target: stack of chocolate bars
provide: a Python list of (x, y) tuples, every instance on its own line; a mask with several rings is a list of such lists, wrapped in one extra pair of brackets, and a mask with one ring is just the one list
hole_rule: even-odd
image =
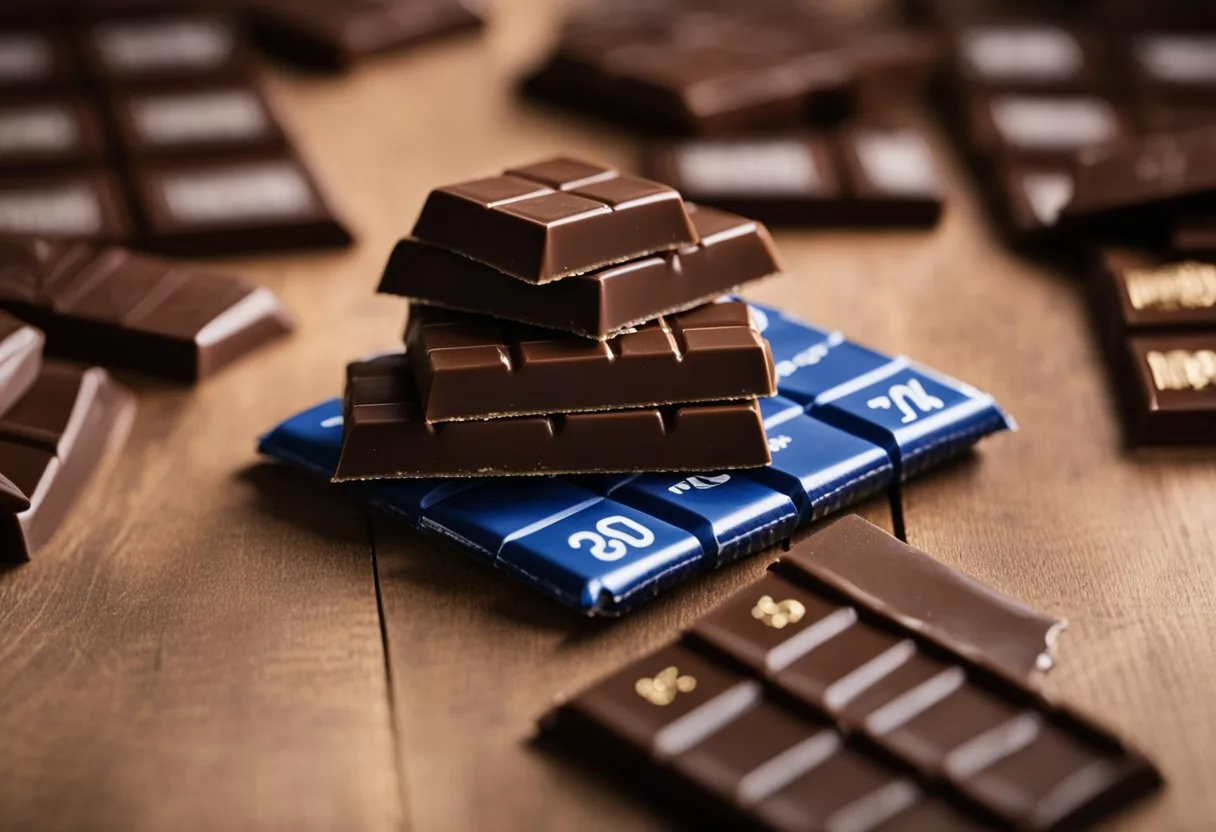
[(768, 232), (755, 222), (705, 209), (688, 209), (676, 190), (599, 165), (557, 158), (432, 191), (412, 232), (393, 253), (380, 290), (448, 308), (415, 305), (411, 310), (406, 352), (351, 365), (345, 401), (346, 431), (336, 479), (657, 471), (699, 471), (762, 466), (771, 460), (756, 398), (776, 393), (772, 355), (741, 301), (711, 302), (724, 292), (779, 270)]
[(287, 420), (261, 438), (261, 452), (320, 476), (346, 482), (343, 489), (394, 518), (430, 533), (585, 615), (619, 615), (679, 581), (770, 547), (801, 527), (887, 489), (897, 513), (899, 484), (1012, 424), (989, 395), (922, 366), (857, 345), (839, 332), (807, 326), (774, 309), (735, 300), (724, 293), (780, 268), (764, 226), (736, 215), (685, 203), (672, 189), (590, 163), (557, 158), (432, 193), (411, 236), (398, 243), (384, 274), (380, 291), (412, 298), (407, 351), (352, 364), (344, 400), (330, 399)]

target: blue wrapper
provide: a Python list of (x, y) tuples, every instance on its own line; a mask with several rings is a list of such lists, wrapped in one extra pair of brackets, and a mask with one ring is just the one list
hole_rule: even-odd
[[(769, 467), (713, 473), (374, 481), (339, 485), (362, 501), (414, 527), (440, 537), (467, 554), (512, 575), (559, 602), (587, 614), (619, 614), (680, 580), (764, 549), (788, 537), (796, 528), (857, 502), (1011, 424), (990, 397), (940, 374), (853, 344), (840, 335), (795, 322), (774, 309), (752, 305), (754, 320), (773, 346), (781, 395), (760, 402), (773, 460)], [(342, 403), (335, 398), (292, 417), (262, 437), (259, 451), (327, 479), (336, 467), (342, 435)]]

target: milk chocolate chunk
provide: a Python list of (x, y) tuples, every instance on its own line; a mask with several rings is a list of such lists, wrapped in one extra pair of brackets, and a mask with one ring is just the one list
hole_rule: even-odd
[(251, 64), (242, 38), (232, 19), (220, 13), (187, 13), (132, 17), (116, 16), (86, 26), (81, 35), (81, 46), (90, 72), (104, 86), (120, 87), (240, 79), (249, 73)]
[(348, 230), (334, 212), (308, 169), (296, 158), (286, 153), (252, 157), (238, 156), (179, 162), (148, 162), (139, 164), (132, 170), (147, 236), (145, 247), (156, 252), (176, 256), (206, 256), (220, 253), (346, 246), (353, 240)]
[(772, 395), (776, 392), (772, 356), (767, 344), (752, 325), (745, 302), (734, 301), (705, 306), (682, 314), (661, 318), (633, 332), (600, 342), (565, 333), (416, 305), (411, 308), (406, 348), (429, 423), (537, 414), (582, 412)]
[(132, 222), (121, 185), (114, 175), (97, 169), (76, 173), (25, 175), (0, 179), (0, 234), (21, 234), (79, 238), (104, 243), (124, 242), (132, 237)]
[(0, 238), (0, 307), (38, 325), (47, 335), (47, 352), (63, 357), (140, 371), (190, 383), (205, 378), (253, 349), (292, 330), (291, 320), (272, 292), (237, 279), (135, 254), (119, 248), (96, 250), (87, 245), (28, 238)]
[(26, 561), (51, 539), (108, 450), (116, 449), (125, 439), (135, 411), (135, 396), (115, 382), (100, 368), (83, 369), (47, 361), (34, 385), (18, 403), (0, 417), (0, 474), (8, 484), (0, 483), (0, 492), (9, 492), (8, 497), (0, 497), (0, 559)]
[(345, 70), (364, 58), (401, 49), (454, 34), (480, 28), (484, 21), (471, 0), (294, 0), (256, 0), (249, 9), (255, 36), (266, 47), (290, 61), (335, 70)]
[[(0, 311), (0, 414), (4, 413), (25, 394), (38, 376), (41, 367), (44, 336), (41, 331)], [(4, 267), (0, 264), (0, 280), (3, 280)]]
[(762, 466), (771, 459), (756, 399), (732, 402), (428, 424), (406, 355), (394, 355), (350, 365), (344, 400), (343, 446), (334, 481), (389, 478), (458, 477), (533, 474), (712, 470)]
[(697, 244), (539, 286), (520, 281), (486, 265), (409, 237), (397, 244), (380, 283), (379, 292), (409, 297), (418, 302), (523, 322), (603, 340), (662, 315), (683, 311), (710, 301), (746, 283), (776, 273), (782, 267), (766, 227), (754, 221), (707, 207), (687, 206), (699, 240)]
[(1199, 334), (1137, 336), (1129, 339), (1126, 346), (1131, 372), (1126, 385), (1129, 439), (1136, 443), (1150, 445), (1216, 445), (1216, 331)]
[(659, 252), (695, 244), (698, 240), (679, 193), (669, 187), (588, 162), (558, 157), (507, 171), (504, 175), (432, 190), (412, 232), (419, 241), (446, 248), (530, 283), (544, 283)]
[(1045, 641), (1059, 622), (1038, 614), (895, 541), (857, 517), (846, 517), (807, 539), (772, 567), (770, 575), (705, 616), (678, 640), (562, 703), (541, 722), (544, 731), (576, 752), (621, 774), (663, 785), (651, 793), (679, 797), (682, 810), (726, 825), (779, 829), (945, 830), (968, 829), (1072, 830), (1084, 828), (1162, 784), (1153, 764), (1097, 722), (1042, 695), (1036, 678)]
[(94, 106), (80, 99), (47, 97), (30, 102), (0, 105), (0, 172), (12, 174), (44, 167), (64, 168), (98, 165), (105, 161), (108, 147), (101, 120)]
[(120, 142), (127, 153), (137, 158), (195, 156), (223, 156), (234, 153), (278, 150), (287, 147), (287, 139), (258, 87), (248, 84), (229, 84), (121, 93), (114, 95), (112, 110)]

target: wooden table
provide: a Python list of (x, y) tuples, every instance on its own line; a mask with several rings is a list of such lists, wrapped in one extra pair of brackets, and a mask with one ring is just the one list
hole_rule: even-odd
[[(0, 828), (8, 830), (287, 830), (642, 829), (662, 824), (636, 800), (593, 781), (528, 746), (535, 719), (559, 691), (574, 691), (643, 650), (656, 646), (729, 593), (756, 579), (775, 555), (761, 556), (685, 586), (620, 621), (583, 621), (504, 576), (359, 508), (328, 486), (256, 460), (254, 438), (277, 420), (339, 391), (344, 361), (369, 351), (399, 346), (405, 306), (372, 293), (391, 244), (408, 230), (429, 188), (560, 151), (631, 165), (637, 148), (630, 136), (519, 103), (511, 94), (512, 79), (546, 46), (556, 10), (534, 0), (500, 0), (489, 33), (378, 62), (342, 80), (271, 73), (272, 95), (361, 238), (351, 252), (242, 261), (231, 264), (278, 291), (299, 317), (299, 333), (191, 391), (139, 384), (142, 409), (125, 453), (101, 472), (52, 544), (33, 563), (0, 572)], [(1209, 454), (1133, 455), (1121, 449), (1114, 404), (1075, 284), (1004, 252), (978, 212), (966, 178), (953, 168), (958, 194), (945, 225), (934, 235), (780, 233), (777, 238), (791, 271), (748, 294), (890, 352), (905, 353), (992, 392), (1019, 420), (1022, 431), (987, 442), (974, 457), (912, 485), (905, 498), (909, 541), (983, 581), (1071, 621), (1048, 687), (1110, 722), (1157, 757), (1170, 788), (1108, 826), (1122, 831), (1216, 829), (1216, 460)], [(861, 514), (890, 527), (885, 503), (863, 505)]]

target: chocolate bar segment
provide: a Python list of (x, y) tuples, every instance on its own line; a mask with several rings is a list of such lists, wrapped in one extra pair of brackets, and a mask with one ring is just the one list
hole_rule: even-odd
[(1126, 380), (1129, 438), (1143, 445), (1210, 445), (1216, 442), (1216, 331), (1187, 335), (1157, 335), (1132, 337), (1126, 343), (1127, 359), (1131, 377)]
[(0, 238), (0, 307), (38, 325), (47, 335), (47, 351), (54, 355), (131, 369), (188, 382), (203, 379), (255, 348), (292, 330), (291, 320), (271, 291), (234, 278), (205, 272), (118, 249), (97, 250), (85, 245), (32, 238)]
[(987, 89), (1011, 92), (1082, 92), (1105, 87), (1105, 69), (1098, 44), (1078, 31), (1043, 20), (1039, 21), (977, 24), (963, 28), (957, 35), (957, 74), (964, 83)]
[(766, 227), (754, 221), (705, 207), (689, 206), (689, 212), (699, 241), (696, 245), (538, 286), (511, 278), (488, 266), (408, 237), (398, 243), (389, 261), (379, 287), (379, 292), (406, 296), (418, 302), (524, 322), (602, 340), (663, 315), (680, 312), (708, 302), (748, 282), (776, 273), (782, 267)]
[(1181, 218), (1174, 226), (1171, 242), (1173, 250), (1182, 254), (1200, 256), (1216, 260), (1216, 212), (1205, 215)]
[(102, 20), (86, 27), (81, 37), (81, 46), (90, 72), (105, 87), (119, 87), (213, 81), (224, 78), (237, 79), (247, 76), (252, 68), (240, 34), (232, 20), (222, 14), (184, 13), (133, 17), (118, 16)]
[[(734, 824), (774, 829), (993, 829), (1056, 830), (1082, 828), (1162, 784), (1153, 764), (1098, 723), (1043, 696), (1032, 671), (1050, 621), (901, 545), (877, 540), (886, 534), (853, 516), (838, 521), (791, 550), (764, 579), (699, 620), (682, 638), (561, 704), (541, 722), (545, 732), (581, 754), (662, 785), (657, 794), (676, 795), (708, 817), (729, 810)], [(1027, 613), (1034, 625), (1001, 630)]]
[(1083, 94), (1050, 96), (1046, 95), (1002, 94), (988, 95), (974, 94), (968, 106), (968, 134), (979, 151), (1002, 158), (1068, 164), (1080, 150), (1124, 138), (1133, 133), (1125, 113), (1104, 97)]
[(86, 172), (13, 177), (0, 179), (0, 234), (20, 234), (78, 238), (104, 243), (124, 242), (132, 237), (132, 219), (119, 181), (112, 174), (98, 170), (90, 170)]
[(76, 71), (71, 46), (60, 32), (50, 29), (0, 29), (0, 95), (6, 100), (13, 100), (19, 94), (67, 88), (75, 81)]
[(0, 508), (0, 559), (26, 561), (50, 540), (106, 453), (122, 444), (135, 413), (135, 399), (129, 391), (113, 382), (105, 371), (99, 368), (85, 369), (49, 362), (45, 363), (35, 383), (18, 403), (0, 417), (0, 474), (9, 484), (0, 490), (17, 492), (0, 500), (9, 504)]
[(100, 118), (95, 108), (81, 99), (48, 97), (34, 101), (0, 106), (0, 170), (15, 174), (37, 168), (69, 168), (103, 164), (108, 149)]
[(746, 304), (734, 301), (702, 307), (679, 315), (661, 318), (633, 332), (600, 342), (572, 335), (416, 305), (411, 308), (406, 348), (429, 423), (551, 413), (567, 413), (768, 396), (776, 392), (772, 358), (766, 342), (751, 325)]
[(256, 38), (265, 46), (291, 62), (344, 71), (365, 58), (482, 27), (482, 17), (467, 0), (323, 0), (256, 0), (248, 10)]
[[(5, 314), (0, 312), (0, 414), (4, 413), (23, 396), (38, 376), (41, 366), (44, 336), (41, 331)], [(4, 279), (4, 267), (0, 264), (0, 280)]]
[(420, 241), (443, 247), (528, 282), (544, 283), (659, 252), (695, 244), (698, 239), (679, 194), (671, 188), (591, 163), (559, 157), (511, 170), (502, 176), (462, 183), (431, 191), (412, 233)]
[(149, 162), (136, 165), (132, 171), (148, 236), (145, 247), (162, 254), (185, 257), (267, 250), (347, 246), (353, 238), (333, 212), (319, 186), (305, 166), (293, 156), (285, 153), (254, 157), (238, 156), (186, 162)]
[(393, 478), (494, 476), (509, 474), (594, 473), (653, 471), (699, 471), (761, 466), (770, 461), (767, 439), (755, 400), (720, 403), (428, 424), (405, 355), (393, 355), (350, 365), (344, 403), (343, 446), (334, 481)]

